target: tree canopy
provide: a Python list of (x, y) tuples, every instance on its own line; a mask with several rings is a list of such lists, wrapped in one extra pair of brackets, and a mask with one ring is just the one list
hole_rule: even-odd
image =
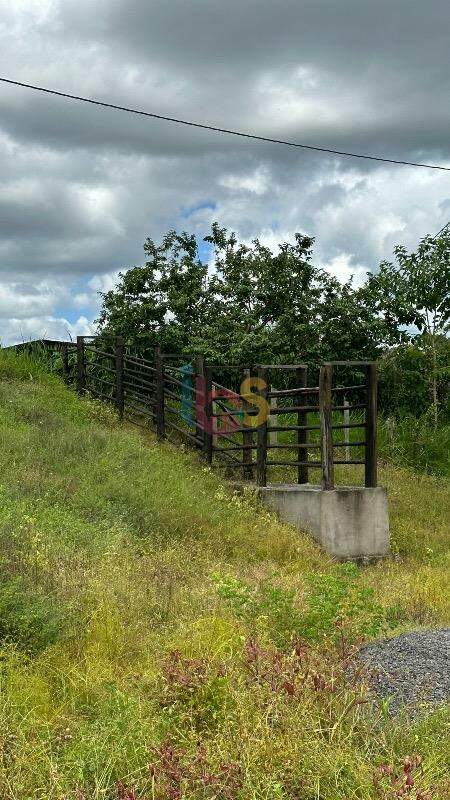
[[(159, 245), (149, 237), (144, 244), (146, 262), (122, 273), (115, 289), (104, 295), (98, 327), (104, 336), (121, 335), (142, 355), (150, 355), (157, 343), (166, 352), (179, 354), (187, 359), (200, 355), (214, 364), (301, 363), (315, 364), (329, 360), (359, 360), (381, 358), (381, 398), (385, 407), (395, 411), (402, 408), (420, 413), (432, 405), (437, 418), (438, 407), (445, 407), (448, 392), (450, 233), (445, 233), (436, 239), (424, 237), (415, 253), (408, 254), (404, 246), (395, 248), (395, 262), (384, 261), (376, 274), (369, 273), (363, 286), (356, 288), (351, 280), (343, 283), (312, 262), (314, 239), (297, 233), (293, 243), (281, 243), (276, 253), (256, 239), (250, 243), (239, 242), (235, 234), (214, 223), (205, 241), (210, 250), (210, 258), (201, 261), (196, 236), (170, 230)], [(415, 385), (417, 389), (413, 399), (410, 389)]]
[(235, 234), (214, 223), (211, 232), (205, 239), (211, 249), (210, 264), (200, 261), (196, 236), (170, 231), (158, 246), (150, 237), (144, 244), (146, 262), (121, 274), (118, 286), (103, 296), (103, 305), (99, 322), (103, 333), (122, 335), (143, 353), (158, 343), (168, 352), (178, 352), (187, 357), (201, 354), (215, 363), (240, 363), (250, 365), (263, 362), (284, 363), (373, 358), (378, 356), (382, 348), (400, 341), (403, 336), (391, 315), (382, 315), (376, 311), (372, 292), (354, 287), (351, 280), (343, 283), (312, 263), (313, 239), (297, 233), (294, 243), (281, 243), (276, 254), (256, 239), (250, 244), (238, 242)]
[(437, 237), (426, 236), (420, 242), (416, 252), (408, 253), (405, 247), (397, 246), (394, 251), (396, 262), (383, 261), (377, 274), (369, 275), (365, 290), (368, 302), (377, 314), (389, 324), (410, 327), (409, 338), (414, 339), (414, 347), (408, 352), (402, 351), (398, 353), (397, 364), (415, 363), (418, 369), (414, 383), (418, 393), (423, 372), (428, 386), (428, 396), (434, 409), (434, 414), (436, 421), (439, 408), (446, 400), (449, 376), (448, 345), (448, 335), (450, 328), (450, 234), (448, 230)]

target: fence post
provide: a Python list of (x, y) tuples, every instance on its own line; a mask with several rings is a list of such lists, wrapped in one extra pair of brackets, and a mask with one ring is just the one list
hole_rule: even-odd
[(116, 404), (119, 420), (123, 420), (124, 410), (124, 388), (123, 384), (124, 362), (124, 338), (119, 336), (116, 339), (115, 353), (116, 357), (115, 363), (116, 367)]
[(211, 367), (207, 366), (204, 369), (204, 396), (203, 400), (204, 404), (204, 426), (203, 447), (205, 456), (207, 463), (212, 464), (213, 458), (213, 428), (212, 405), (212, 372)]
[[(205, 418), (204, 413), (200, 412), (200, 405), (202, 406), (202, 410), (204, 411), (204, 400), (197, 395), (204, 391), (204, 357), (200, 355), (196, 359), (196, 373), (194, 382), (195, 388), (195, 401), (196, 423), (196, 437), (199, 441), (198, 447), (203, 448), (204, 444), (204, 432), (201, 420), (203, 417), (203, 424)], [(200, 400), (202, 400), (201, 405)]]
[(211, 388), (211, 394), (212, 398), (211, 405), (211, 410), (212, 418), (211, 416), (212, 432), (212, 441), (213, 447), (217, 447), (218, 443), (218, 437), (217, 432), (219, 425), (219, 419), (215, 415), (219, 412), (219, 408), (218, 404), (214, 399), (216, 392), (216, 387), (214, 383), (212, 383)]
[[(248, 429), (243, 431), (243, 478), (246, 479), (252, 480), (253, 476), (253, 454), (252, 447), (254, 439), (253, 434), (253, 428), (249, 427)], [(243, 373), (245, 379), (250, 378), (251, 374), (250, 369), (245, 369)], [(251, 406), (247, 401), (243, 401), (244, 411), (248, 411)]]
[[(302, 446), (298, 448), (298, 461), (308, 461), (308, 452), (307, 448), (303, 446), (307, 443), (308, 432), (305, 430), (299, 430), (297, 433), (297, 444)], [(305, 365), (297, 369), (297, 384), (298, 388), (303, 388), (307, 387), (308, 369)], [(298, 484), (307, 484), (309, 476), (308, 473), (308, 466), (298, 466)], [(303, 427), (307, 425), (307, 412), (299, 411), (297, 415), (297, 425)], [(306, 395), (301, 393), (297, 397), (297, 405), (302, 406), (307, 405)]]
[(85, 356), (84, 341), (84, 336), (77, 336), (77, 390), (79, 395), (83, 394), (86, 388)]
[[(267, 431), (268, 423), (266, 418), (258, 427), (257, 432), (257, 465), (256, 469), (257, 483), (260, 486), (266, 486), (267, 482)], [(258, 376), (264, 383), (264, 387), (258, 391), (261, 397), (267, 398), (268, 391), (267, 382), (267, 369), (263, 367), (258, 367)]]
[(331, 393), (332, 385), (332, 364), (326, 364), (320, 367), (319, 390), (320, 426), (321, 440), (322, 483), (323, 490), (329, 490), (334, 488), (334, 474), (333, 451), (332, 428), (332, 397)]
[(155, 368), (156, 390), (156, 428), (157, 438), (160, 440), (165, 438), (165, 420), (164, 397), (164, 358), (161, 352), (160, 346), (155, 347)]
[[(274, 445), (278, 444), (278, 431), (269, 431), (268, 436), (268, 440), (270, 445)], [(269, 422), (269, 427), (276, 427), (278, 424), (278, 418), (276, 414), (270, 414), (268, 422)], [(274, 397), (270, 399), (270, 404), (272, 410), (272, 408), (276, 409), (278, 404), (276, 399), (278, 398)], [(271, 387), (271, 389), (275, 387)]]
[(349, 429), (350, 420), (349, 403), (348, 398), (344, 397), (343, 402), (343, 421), (345, 426), (343, 431), (344, 437), (344, 441), (346, 445), (345, 450), (345, 458), (347, 461), (350, 460), (350, 449), (349, 445), (350, 439), (350, 427)]
[(69, 364), (68, 347), (68, 343), (63, 343), (61, 350), (62, 367), (63, 379), (67, 382), (69, 378)]
[(366, 366), (366, 435), (365, 458), (365, 487), (377, 487), (377, 392), (378, 374), (376, 361)]

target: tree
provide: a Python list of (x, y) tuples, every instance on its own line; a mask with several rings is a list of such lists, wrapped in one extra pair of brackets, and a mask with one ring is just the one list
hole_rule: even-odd
[[(422, 336), (415, 336), (413, 340), (389, 349), (382, 355), (379, 366), (380, 406), (384, 412), (400, 417), (410, 413), (418, 418), (430, 410), (430, 377), (429, 352), (423, 345)], [(436, 341), (437, 369), (437, 396), (441, 414), (444, 420), (450, 420), (450, 400), (449, 396), (450, 378), (450, 339), (444, 336), (437, 336)]]
[(203, 316), (204, 286), (207, 274), (207, 266), (199, 262), (196, 238), (187, 234), (170, 231), (158, 247), (149, 237), (143, 246), (147, 257), (145, 266), (136, 266), (120, 274), (118, 285), (112, 290), (102, 295), (103, 300), (99, 321), (100, 331), (106, 338), (110, 335), (121, 335), (141, 353), (147, 353), (158, 344), (167, 352), (185, 352), (186, 342), (194, 339), (197, 331), (198, 321)]
[[(448, 230), (437, 238), (427, 236), (422, 239), (416, 252), (408, 254), (405, 247), (397, 246), (394, 251), (396, 259), (395, 264), (384, 260), (377, 275), (370, 275), (364, 291), (377, 313), (389, 324), (394, 323), (401, 326), (409, 326), (410, 330), (404, 332), (404, 338), (413, 338), (419, 336), (418, 343), (428, 354), (430, 360), (429, 379), (430, 392), (436, 421), (439, 407), (438, 388), (439, 379), (438, 356), (438, 342), (440, 337), (446, 337), (449, 331), (450, 311), (450, 233)], [(416, 335), (412, 327), (416, 328)]]
[(211, 246), (213, 261), (212, 268), (200, 261), (195, 237), (186, 233), (169, 232), (158, 246), (150, 238), (145, 242), (146, 263), (121, 274), (118, 287), (104, 295), (99, 323), (102, 334), (121, 334), (141, 352), (146, 352), (158, 342), (166, 352), (176, 352), (188, 358), (201, 353), (212, 363), (229, 363), (238, 364), (316, 362), (331, 360), (376, 358), (383, 346), (398, 341), (397, 326), (374, 311), (372, 294), (367, 295), (354, 288), (351, 281), (343, 284), (312, 263), (313, 239), (297, 233), (293, 243), (282, 243), (275, 254), (256, 239), (250, 244), (238, 242), (235, 235), (215, 223), (205, 241)]

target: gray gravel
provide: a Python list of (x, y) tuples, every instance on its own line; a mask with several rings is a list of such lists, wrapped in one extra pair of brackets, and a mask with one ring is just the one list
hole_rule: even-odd
[(450, 629), (432, 629), (402, 634), (394, 638), (381, 640), (363, 646), (359, 652), (359, 657), (369, 670), (369, 678), (373, 691), (381, 698), (392, 698), (388, 709), (393, 713), (398, 712), (400, 708), (405, 707), (413, 713), (417, 713), (423, 704), (438, 704), (450, 699)]

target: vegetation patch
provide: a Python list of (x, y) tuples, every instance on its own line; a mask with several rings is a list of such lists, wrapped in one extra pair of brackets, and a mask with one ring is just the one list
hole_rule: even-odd
[(448, 707), (444, 705), (410, 722), (400, 716), (392, 721), (383, 700), (373, 706), (363, 672), (348, 669), (360, 642), (424, 627), (448, 627), (450, 616), (448, 593), (448, 483), (443, 477), (419, 475), (386, 462), (379, 478), (390, 494), (393, 557), (368, 568), (337, 565), (309, 539), (276, 520), (250, 493), (237, 497), (194, 455), (117, 424), (110, 410), (89, 400), (82, 400), (25, 358), (0, 354), (0, 570), (0, 796), (6, 800), (204, 800), (313, 800), (400, 798), (443, 800), (448, 796)]

